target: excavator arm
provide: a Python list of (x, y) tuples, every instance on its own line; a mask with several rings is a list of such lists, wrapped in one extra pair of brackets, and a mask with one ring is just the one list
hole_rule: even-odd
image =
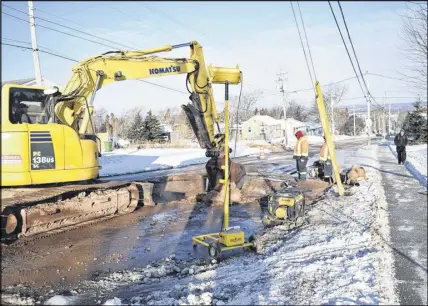
[[(94, 99), (97, 91), (110, 83), (119, 81), (148, 78), (181, 74), (187, 74), (186, 87), (189, 92), (190, 103), (182, 106), (189, 120), (201, 147), (207, 149), (207, 157), (217, 154), (208, 152), (221, 150), (222, 137), (216, 136), (214, 131), (216, 123), (219, 131), (218, 122), (219, 118), (213, 95), (212, 84), (219, 83), (240, 84), (240, 73), (239, 68), (213, 67), (206, 68), (202, 47), (196, 41), (192, 42), (173, 46), (169, 45), (152, 49), (137, 51), (112, 51), (82, 61), (73, 68), (73, 73), (62, 94), (56, 97), (55, 106), (55, 120), (72, 127), (82, 135), (86, 134), (93, 128), (91, 120)], [(154, 54), (188, 46), (191, 50), (189, 58), (167, 58), (158, 56)]]

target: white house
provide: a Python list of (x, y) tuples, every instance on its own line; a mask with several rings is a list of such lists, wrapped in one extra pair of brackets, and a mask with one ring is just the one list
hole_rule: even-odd
[(292, 139), (296, 131), (299, 130), (303, 131), (307, 135), (318, 134), (319, 130), (321, 127), (312, 123), (298, 121), (292, 118), (289, 118), (285, 120), (281, 119), (276, 119), (266, 115), (256, 115), (245, 121), (239, 127), (242, 140), (265, 140), (267, 141), (284, 137), (286, 131), (288, 139)]

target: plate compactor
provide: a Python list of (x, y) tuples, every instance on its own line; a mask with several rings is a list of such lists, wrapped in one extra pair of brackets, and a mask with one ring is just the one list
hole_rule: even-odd
[(290, 229), (303, 225), (304, 216), (305, 212), (305, 197), (302, 191), (292, 188), (288, 187), (284, 189), (279, 191), (272, 195), (268, 199), (268, 213), (264, 216), (263, 221), (264, 226), (268, 227), (269, 226), (281, 225), (286, 226), (288, 225)]

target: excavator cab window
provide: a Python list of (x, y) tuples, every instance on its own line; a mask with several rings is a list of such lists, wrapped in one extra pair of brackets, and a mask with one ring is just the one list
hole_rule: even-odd
[(10, 97), (9, 118), (10, 122), (14, 124), (20, 124), (24, 123), (35, 124), (47, 124), (49, 120), (50, 115), (48, 110), (50, 103), (47, 103), (51, 100), (49, 96), (44, 94), (42, 90), (38, 89), (20, 88), (11, 88), (9, 96)]

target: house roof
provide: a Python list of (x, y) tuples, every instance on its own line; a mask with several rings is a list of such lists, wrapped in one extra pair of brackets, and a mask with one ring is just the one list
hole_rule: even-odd
[[(2, 86), (7, 84), (26, 85), (36, 85), (36, 79), (34, 78), (22, 78), (24, 79), (19, 79), (7, 81), (4, 81), (2, 82)], [(60, 88), (61, 90), (62, 86), (55, 83), (43, 77), (42, 78), (42, 82), (44, 85), (45, 86), (56, 86)]]
[(2, 82), (2, 86), (8, 84), (13, 84), (22, 85), (35, 81), (35, 78), (23, 78), (25, 79), (21, 79), (6, 81)]
[(265, 115), (256, 115), (246, 120), (249, 121), (257, 121), (267, 125), (276, 125), (281, 124), (281, 120), (276, 119), (272, 117)]

